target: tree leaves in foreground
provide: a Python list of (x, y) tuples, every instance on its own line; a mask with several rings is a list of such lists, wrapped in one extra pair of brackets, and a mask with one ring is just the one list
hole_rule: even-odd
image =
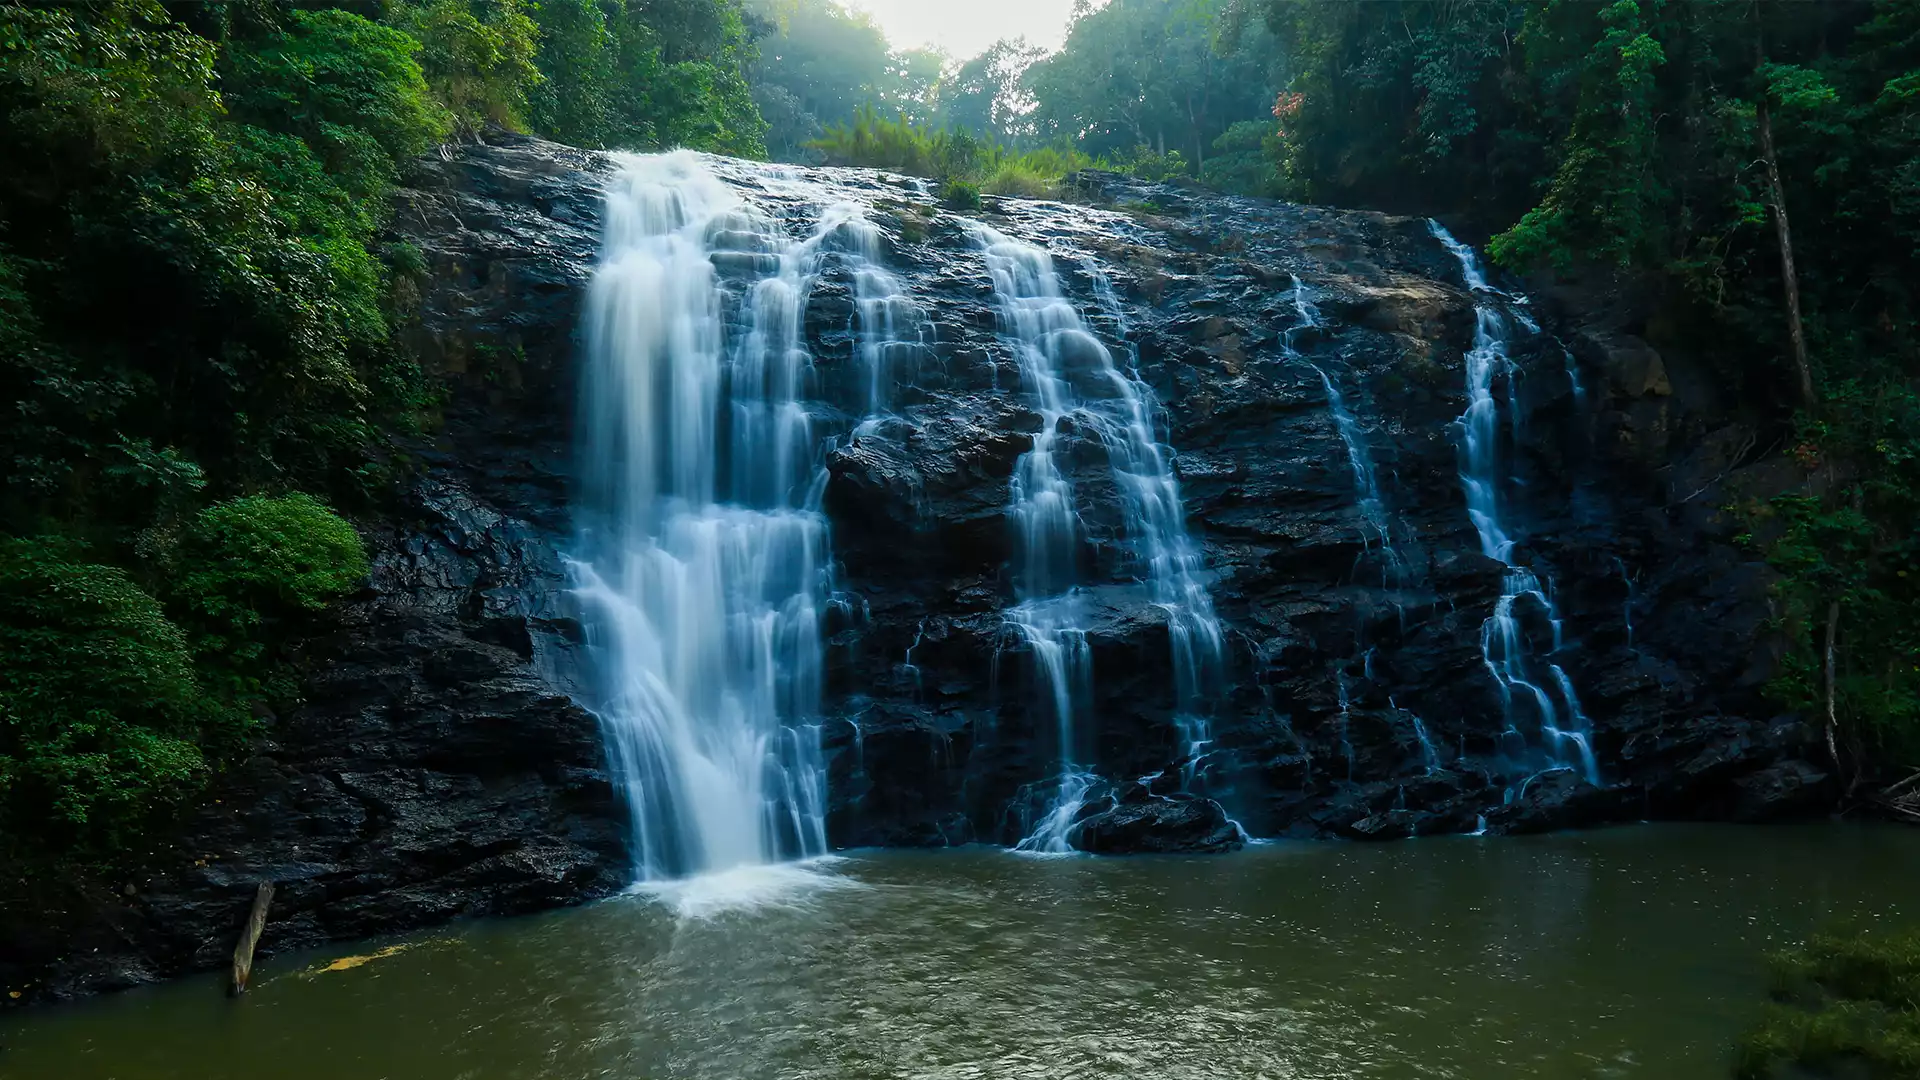
[(7, 856), (121, 846), (243, 749), (252, 708), (295, 695), (283, 652), (324, 606), (355, 589), (368, 570), (356, 531), (313, 496), (363, 510), (378, 504), (431, 397), (420, 369), (398, 344), (396, 283), (424, 271), (406, 247), (382, 244), (392, 190), (416, 156), (443, 140), (532, 125), (584, 145), (647, 149), (678, 145), (757, 155), (763, 129), (743, 76), (750, 44), (735, 0), (403, 0), (359, 6), (265, 0), (168, 6), (154, 0), (91, 0), (67, 5), (0, 4), (0, 329), (0, 592), (0, 824)]

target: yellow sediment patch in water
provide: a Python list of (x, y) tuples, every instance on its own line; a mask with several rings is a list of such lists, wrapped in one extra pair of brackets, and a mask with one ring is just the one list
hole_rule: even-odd
[(360, 967), (375, 960), (387, 958), (413, 948), (422, 943), (412, 943), (386, 947), (369, 954), (347, 956), (309, 970), (306, 974), (311, 975), (348, 970)]

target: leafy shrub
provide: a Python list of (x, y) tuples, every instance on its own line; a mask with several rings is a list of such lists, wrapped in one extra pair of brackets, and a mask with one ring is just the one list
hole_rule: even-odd
[(1026, 197), (1043, 197), (1053, 193), (1061, 176), (1097, 163), (1073, 148), (1044, 147), (1020, 152), (979, 139), (964, 131), (946, 131), (917, 126), (904, 119), (886, 120), (870, 107), (862, 107), (851, 123), (830, 126), (819, 139), (807, 144), (832, 164), (871, 167), (938, 179), (950, 189), (956, 182), (974, 190)]
[[(447, 132), (452, 122), (444, 106), (434, 102), (417, 58), (422, 43), (400, 30), (376, 24), (346, 10), (293, 11), (289, 28), (252, 48), (232, 51), (222, 91), (235, 115), (249, 122), (298, 135), (325, 155), (333, 173), (356, 173), (371, 157), (354, 145), (356, 138), (369, 140), (386, 158), (371, 158), (379, 172), (422, 151)], [(355, 193), (364, 196), (377, 190), (378, 184), (367, 183)]]
[(1174, 150), (1162, 154), (1145, 145), (1136, 148), (1129, 158), (1117, 164), (1120, 169), (1142, 180), (1157, 183), (1188, 176), (1190, 171), (1187, 161), (1180, 151)]
[(978, 187), (958, 179), (951, 179), (944, 185), (941, 195), (941, 201), (951, 209), (962, 212), (978, 211), (982, 204), (981, 193)]
[(237, 717), (202, 693), (184, 634), (164, 617), (159, 602), (139, 589), (124, 570), (88, 562), (75, 544), (50, 538), (0, 539), (0, 719), (0, 845), (12, 856), (71, 848), (89, 851), (118, 841), (158, 811), (195, 790), (207, 767), (195, 740), (208, 729), (237, 724)]
[(1739, 1047), (1736, 1069), (1737, 1080), (1768, 1080), (1799, 1067), (1817, 1071), (1793, 1075), (1847, 1075), (1869, 1080), (1893, 1080), (1920, 1075), (1920, 929), (1889, 935), (1816, 935), (1805, 947), (1774, 957), (1777, 1001)]
[(1274, 163), (1284, 156), (1282, 141), (1269, 124), (1259, 121), (1241, 121), (1229, 127), (1214, 143), (1214, 154), (1207, 159), (1201, 179), (1209, 186), (1233, 193), (1257, 196), (1278, 195), (1282, 190), (1282, 179)]
[(1008, 161), (1003, 163), (980, 184), (983, 190), (994, 194), (1028, 198), (1042, 198), (1051, 195), (1054, 189), (1054, 178), (1049, 178), (1019, 161)]
[(173, 557), (170, 593), (178, 620), (193, 632), (195, 649), (242, 694), (259, 693), (270, 647), (283, 638), (286, 623), (318, 611), (355, 590), (370, 571), (363, 546), (353, 527), (311, 496), (298, 493), (285, 496), (248, 496), (227, 501), (202, 511), (185, 532)]

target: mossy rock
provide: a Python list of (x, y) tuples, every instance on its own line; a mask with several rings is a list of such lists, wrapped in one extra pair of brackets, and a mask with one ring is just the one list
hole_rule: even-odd
[(1775, 1001), (1739, 1045), (1734, 1074), (1737, 1080), (1909, 1080), (1920, 1075), (1920, 928), (1896, 933), (1818, 934), (1803, 947), (1773, 957)]

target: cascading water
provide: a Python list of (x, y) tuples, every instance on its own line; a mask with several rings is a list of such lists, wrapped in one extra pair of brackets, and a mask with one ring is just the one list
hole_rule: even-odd
[(641, 880), (661, 880), (825, 852), (825, 775), (818, 746), (822, 656), (819, 621), (831, 593), (828, 531), (819, 504), (825, 481), (820, 441), (804, 401), (813, 365), (803, 339), (805, 301), (828, 251), (844, 251), (856, 268), (867, 262), (858, 208), (828, 205), (812, 235), (798, 241), (711, 170), (698, 154), (627, 157), (607, 194), (605, 236), (587, 312), (588, 360), (582, 386), (582, 494), (575, 574), (600, 683), (598, 706), (612, 765), (629, 803), (636, 871)]
[[(1087, 754), (1079, 724), (1090, 696), (1092, 669), (1086, 598), (1079, 589), (1082, 535), (1072, 482), (1061, 469), (1061, 439), (1067, 427), (1094, 434), (1100, 441), (1119, 496), (1129, 560), (1147, 587), (1151, 601), (1167, 613), (1178, 712), (1192, 758), (1208, 741), (1201, 700), (1219, 670), (1225, 642), (1206, 587), (1203, 559), (1186, 530), (1184, 509), (1169, 450), (1154, 435), (1154, 396), (1133, 370), (1122, 371), (1066, 295), (1049, 252), (977, 223), (970, 228), (991, 274), (1005, 337), (1015, 352), (1024, 385), (1042, 419), (1031, 448), (1016, 465), (1012, 483), (1012, 513), (1020, 538), (1016, 574), (1017, 605), (1007, 619), (1029, 646), (1056, 721), (1060, 753), (1058, 781), (1051, 807), (1018, 849), (1054, 853), (1070, 851), (1070, 826), (1096, 778), (1084, 764)], [(1102, 275), (1094, 274), (1095, 287), (1124, 332), (1124, 313)]]
[(1117, 338), (1126, 344), (1127, 369), (1113, 375), (1115, 385), (1124, 387), (1124, 454), (1114, 458), (1115, 438), (1102, 428), (1110, 463), (1120, 459), (1131, 464), (1120, 476), (1129, 530), (1155, 602), (1167, 615), (1175, 684), (1176, 716), (1185, 748), (1181, 779), (1183, 788), (1191, 787), (1212, 738), (1204, 697), (1221, 672), (1225, 640), (1207, 588), (1204, 558), (1186, 530), (1185, 512), (1169, 448), (1157, 440), (1154, 418), (1158, 400), (1140, 376), (1138, 347), (1133, 343), (1129, 319), (1109, 276), (1091, 257), (1082, 264), (1103, 314), (1114, 324)]
[[(920, 334), (924, 324), (923, 313), (897, 278), (882, 263), (883, 233), (855, 208), (841, 207), (834, 226), (844, 241), (841, 246), (852, 280), (854, 301), (856, 358), (866, 378), (865, 417), (855, 430), (857, 436), (877, 430), (881, 419), (892, 405), (896, 387), (911, 383), (917, 374), (916, 364), (926, 350)], [(907, 340), (910, 330), (915, 340)]]
[[(1476, 316), (1475, 341), (1466, 358), (1468, 409), (1458, 422), (1461, 433), (1461, 479), (1469, 514), (1484, 554), (1506, 565), (1503, 592), (1481, 633), (1483, 660), (1500, 690), (1506, 713), (1509, 738), (1525, 743), (1516, 721), (1516, 699), (1521, 709), (1532, 708), (1544, 744), (1556, 763), (1579, 765), (1588, 781), (1599, 784), (1597, 763), (1591, 750), (1588, 721), (1579, 705), (1570, 677), (1551, 657), (1535, 658), (1516, 605), (1537, 604), (1545, 613), (1552, 628), (1554, 654), (1562, 648), (1561, 623), (1550, 596), (1532, 570), (1513, 562), (1515, 543), (1504, 526), (1500, 510), (1502, 478), (1499, 460), (1500, 407), (1494, 391), (1496, 380), (1514, 373), (1509, 353), (1510, 331), (1499, 300), (1512, 298), (1488, 285), (1473, 251), (1435, 221), (1428, 222), (1431, 233), (1457, 259), (1474, 300)], [(1536, 664), (1545, 667), (1560, 700), (1531, 673)], [(1516, 315), (1523, 327), (1537, 334), (1539, 326), (1522, 311)]]
[(1301, 356), (1292, 341), (1298, 331), (1320, 328), (1319, 315), (1303, 282), (1295, 274), (1292, 278), (1294, 307), (1300, 322), (1282, 338), (1289, 353), (1307, 363), (1319, 378), (1328, 399), (1329, 412), (1345, 447), (1350, 468), (1354, 476), (1358, 508), (1369, 534), (1365, 539), (1368, 545), (1379, 543), (1387, 584), (1404, 572), (1404, 566), (1393, 544), (1390, 524), (1379, 488), (1376, 470), (1359, 422), (1347, 405), (1344, 396), (1324, 369)]

